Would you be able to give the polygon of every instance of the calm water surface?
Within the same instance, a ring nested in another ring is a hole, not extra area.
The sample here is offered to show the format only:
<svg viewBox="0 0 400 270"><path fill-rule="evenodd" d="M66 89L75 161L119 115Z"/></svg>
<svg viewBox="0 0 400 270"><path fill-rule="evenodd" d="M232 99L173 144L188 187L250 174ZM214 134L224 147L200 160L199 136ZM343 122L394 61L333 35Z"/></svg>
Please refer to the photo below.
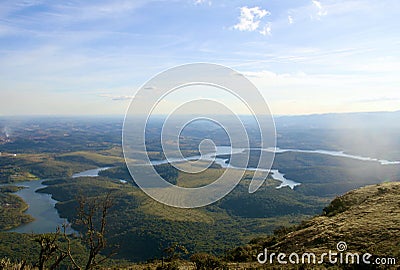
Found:
<svg viewBox="0 0 400 270"><path fill-rule="evenodd" d="M13 194L15 194L22 198L29 206L28 210L24 213L31 215L35 220L29 223L10 230L11 232L30 233L40 233L55 232L56 228L64 223L68 223L67 220L60 217L55 205L57 201L51 198L50 194L39 193L35 191L47 186L42 184L44 180L39 180L33 181L20 182L14 186L21 186L26 187ZM86 171L75 174L72 176L73 178L80 177L96 177L100 171L108 169L110 167L105 167ZM71 227L67 228L67 233L71 233L75 232Z"/></svg>

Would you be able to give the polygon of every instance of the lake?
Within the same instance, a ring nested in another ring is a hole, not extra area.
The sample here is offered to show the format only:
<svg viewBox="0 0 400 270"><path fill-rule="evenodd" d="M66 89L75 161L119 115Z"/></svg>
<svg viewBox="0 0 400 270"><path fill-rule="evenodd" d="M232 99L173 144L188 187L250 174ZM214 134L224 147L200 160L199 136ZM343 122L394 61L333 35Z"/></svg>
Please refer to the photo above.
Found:
<svg viewBox="0 0 400 270"><path fill-rule="evenodd" d="M208 161L212 160L215 163L219 165L223 168L229 168L245 169L249 171L269 171L273 179L281 182L280 185L276 187L278 189L286 186L292 189L296 186L300 185L301 183L285 178L285 176L277 170L268 170L266 169L249 167L245 168L239 168L232 165L228 163L229 159L225 159L216 157L217 156L243 153L246 149L238 148L233 148L229 146L216 146L216 151L202 156L198 155L187 157L184 159L178 158L166 160L155 160L151 161L151 165L159 165L169 163L184 162L190 160L197 160L201 158L203 160Z"/></svg>
<svg viewBox="0 0 400 270"><path fill-rule="evenodd" d="M55 208L56 200L52 199L50 194L39 193L35 191L47 186L42 184L44 180L39 180L35 181L28 181L15 184L15 186L21 186L26 187L13 194L15 194L22 198L29 206L29 207L25 213L30 215L36 219L34 221L20 226L8 231L23 233L42 233L55 232L57 227L62 225L64 223L68 223L66 219L60 218L57 209ZM110 167L104 167L85 171L73 175L72 178L81 177L96 177L100 171L108 169ZM68 227L67 229L67 233L76 233L72 228Z"/></svg>

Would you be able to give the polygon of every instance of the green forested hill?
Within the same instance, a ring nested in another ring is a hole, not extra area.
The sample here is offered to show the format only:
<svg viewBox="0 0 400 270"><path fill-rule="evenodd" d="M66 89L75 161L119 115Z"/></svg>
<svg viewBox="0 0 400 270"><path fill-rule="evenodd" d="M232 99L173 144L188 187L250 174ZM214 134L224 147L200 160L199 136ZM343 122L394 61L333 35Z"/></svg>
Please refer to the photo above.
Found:
<svg viewBox="0 0 400 270"><path fill-rule="evenodd" d="M172 243L177 242L185 246L190 253L203 252L222 254L227 250L241 243L245 243L256 235L266 235L278 226L298 223L306 217L320 212L327 200L316 198L307 198L288 188L277 190L275 181L271 180L261 189L257 196L253 196L250 201L253 205L248 205L248 211L243 212L237 203L246 191L248 183L243 183L225 199L212 205L198 209L182 209L166 206L156 202L145 194L137 187L104 177L81 178L47 181L48 187L40 191L51 193L55 199L60 201L56 206L62 216L71 220L75 217L76 195L83 194L87 197L92 197L111 192L115 197L115 204L110 213L108 228L108 234L110 243L121 245L117 257L137 261L163 257L163 249ZM243 202L250 198L242 197Z"/></svg>

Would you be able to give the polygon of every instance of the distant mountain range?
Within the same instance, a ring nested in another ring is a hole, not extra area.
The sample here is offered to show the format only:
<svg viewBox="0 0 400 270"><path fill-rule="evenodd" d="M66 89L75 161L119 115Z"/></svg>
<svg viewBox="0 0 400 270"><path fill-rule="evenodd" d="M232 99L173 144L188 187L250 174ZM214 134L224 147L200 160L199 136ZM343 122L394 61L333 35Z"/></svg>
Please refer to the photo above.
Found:
<svg viewBox="0 0 400 270"><path fill-rule="evenodd" d="M333 129L342 128L389 128L400 128L400 111L396 111L392 112L368 112L346 113L339 113L317 114L293 116L275 116L275 120L278 130L279 128L298 127L321 128L335 128Z"/></svg>

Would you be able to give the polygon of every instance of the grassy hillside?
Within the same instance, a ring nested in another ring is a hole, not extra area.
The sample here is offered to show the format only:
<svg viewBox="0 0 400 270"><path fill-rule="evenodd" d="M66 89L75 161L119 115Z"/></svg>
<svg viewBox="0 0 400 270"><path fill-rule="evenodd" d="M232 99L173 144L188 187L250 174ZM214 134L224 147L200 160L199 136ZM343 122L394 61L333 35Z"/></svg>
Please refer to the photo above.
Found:
<svg viewBox="0 0 400 270"><path fill-rule="evenodd" d="M331 204L324 209L324 215L316 217L305 223L297 230L283 237L273 246L279 249L300 250L299 246L301 243L302 248L320 251L335 247L336 243L340 241L345 241L350 250L359 251L367 251L376 255L383 256L391 255L400 258L400 182L394 182L364 187L347 193L333 200Z"/></svg>
<svg viewBox="0 0 400 270"><path fill-rule="evenodd" d="M342 196L335 198L324 210L323 214L303 222L299 225L278 229L271 237L255 239L247 245L235 249L230 252L228 258L237 261L256 261L256 255L267 247L269 254L282 252L288 254L295 252L299 254L306 252L312 252L319 255L330 250L337 252L337 242L344 241L347 245L346 252L363 254L368 253L372 254L371 261L377 258L396 258L397 266L393 266L361 265L357 268L353 264L353 269L399 269L400 261L400 181L368 186L349 192ZM335 265L327 263L320 267L346 268L345 266Z"/></svg>

